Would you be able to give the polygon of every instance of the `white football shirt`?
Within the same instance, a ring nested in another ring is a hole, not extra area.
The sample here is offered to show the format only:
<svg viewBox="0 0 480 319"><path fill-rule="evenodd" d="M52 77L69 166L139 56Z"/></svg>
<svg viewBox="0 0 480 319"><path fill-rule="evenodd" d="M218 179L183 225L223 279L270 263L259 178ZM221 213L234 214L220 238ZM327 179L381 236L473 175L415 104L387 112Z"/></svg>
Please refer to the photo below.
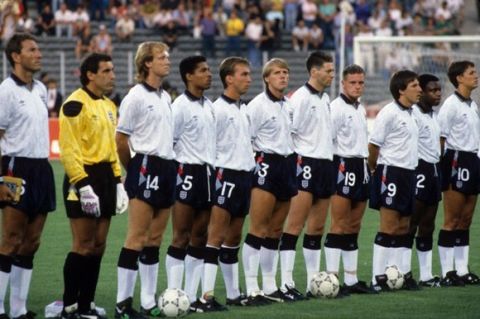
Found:
<svg viewBox="0 0 480 319"><path fill-rule="evenodd" d="M171 108L171 98L167 91L162 90L158 90L145 83L134 85L130 90L123 100L120 106L118 125L116 130L129 136L129 145L134 152L144 154L156 156L169 160L173 159L175 156L173 149L173 118Z"/></svg>
<svg viewBox="0 0 480 319"><path fill-rule="evenodd" d="M442 138L443 137L447 139L445 145L447 149L469 152L477 152L479 148L480 132L480 122L478 106L472 99L466 99L456 92L446 99L439 111L438 118Z"/></svg>
<svg viewBox="0 0 480 319"><path fill-rule="evenodd" d="M418 157L426 162L434 164L439 162L440 158L440 128L437 121L437 116L434 111L429 112L425 112L417 105L413 105L413 114L417 124L419 130L418 151Z"/></svg>
<svg viewBox="0 0 480 319"><path fill-rule="evenodd" d="M215 166L234 170L249 171L253 169L255 165L253 150L249 133L249 125L247 117L243 109L247 106L243 102L234 100L222 94L213 104L213 108L215 117L216 129L216 155Z"/></svg>
<svg viewBox="0 0 480 319"><path fill-rule="evenodd" d="M332 118L332 125L334 153L340 157L353 158L353 157L364 158L368 157L368 137L366 111L363 105L356 101L351 101L348 97L342 94L331 102Z"/></svg>
<svg viewBox="0 0 480 319"><path fill-rule="evenodd" d="M333 156L332 125L331 120L330 101L329 97L326 93L318 91L307 83L294 92L290 99L289 111L291 115L292 123L292 138L295 152L300 155L307 157L332 160Z"/></svg>
<svg viewBox="0 0 480 319"><path fill-rule="evenodd" d="M418 164L418 128L416 123L412 114L413 110L400 105L397 101L393 101L382 108L375 120L373 130L370 137L370 143L380 147L379 157L377 163L390 166L394 166L410 170L414 170Z"/></svg>
<svg viewBox="0 0 480 319"><path fill-rule="evenodd" d="M172 105L174 121L174 149L176 156L176 162L187 164L205 164L214 165L216 153L215 148L216 139L214 114L212 103L209 99L203 96L200 98L196 97L187 90L177 98Z"/></svg>
<svg viewBox="0 0 480 319"><path fill-rule="evenodd" d="M0 141L0 150L2 156L10 156L32 158L48 158L49 154L49 126L47 102L47 90L43 83L37 80L33 80L31 91L28 85L12 73L0 85L0 129L6 131Z"/></svg>
<svg viewBox="0 0 480 319"><path fill-rule="evenodd" d="M246 106L246 112L250 126L250 134L252 141L254 151L287 156L293 153L293 146L290 132L291 130L288 108L289 101L285 98L279 99L272 95L268 90L259 94Z"/></svg>

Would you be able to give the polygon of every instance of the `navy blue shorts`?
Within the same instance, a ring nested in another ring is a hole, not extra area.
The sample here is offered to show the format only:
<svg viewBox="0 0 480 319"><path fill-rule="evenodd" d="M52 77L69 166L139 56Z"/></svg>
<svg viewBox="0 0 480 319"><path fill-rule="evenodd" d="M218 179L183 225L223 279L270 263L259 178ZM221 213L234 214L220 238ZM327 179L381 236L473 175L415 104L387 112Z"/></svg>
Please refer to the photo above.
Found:
<svg viewBox="0 0 480 319"><path fill-rule="evenodd" d="M369 207L378 210L383 207L397 211L403 216L411 216L414 210L415 194L415 186L416 178L415 171L392 166L378 165L371 181L370 198Z"/></svg>
<svg viewBox="0 0 480 319"><path fill-rule="evenodd" d="M331 160L310 158L297 155L296 162L296 175L298 190L305 191L311 193L315 199L320 198L329 198L334 193L333 172L333 163Z"/></svg>
<svg viewBox="0 0 480 319"><path fill-rule="evenodd" d="M0 202L0 208L10 206L23 212L28 216L30 220L34 218L39 214L45 214L54 211L56 208L55 184L53 171L48 159L34 159L22 157L16 157L4 156L2 159L2 171L5 176L9 175L23 179L21 195L19 202L15 203Z"/></svg>
<svg viewBox="0 0 480 319"><path fill-rule="evenodd" d="M441 189L440 164L432 164L420 159L417 167L415 171L416 177L416 193L415 195L416 199L428 205L433 205L437 203L441 200Z"/></svg>
<svg viewBox="0 0 480 319"><path fill-rule="evenodd" d="M465 152L461 151L447 150L441 161L442 191L448 190L451 185L451 189L467 195L477 195L480 191L480 159L478 158L476 153Z"/></svg>
<svg viewBox="0 0 480 319"><path fill-rule="evenodd" d="M261 152L255 153L256 165L253 176L253 180L252 187L261 189L271 193L275 196L278 201L287 201L289 200L298 193L296 175L296 155L293 154L286 157L278 154L268 154Z"/></svg>
<svg viewBox="0 0 480 319"><path fill-rule="evenodd" d="M104 162L92 165L85 165L84 168L88 176L89 182L98 198L99 196L101 214L99 218L110 218L116 214L116 192L117 178L115 178L111 165L113 164ZM75 218L97 218L94 216L85 214L81 208L80 197L78 190L75 186L70 184L67 176L65 175L63 186L63 194L67 217L74 219Z"/></svg>
<svg viewBox="0 0 480 319"><path fill-rule="evenodd" d="M136 198L141 200L152 206L155 209L159 209L168 208L173 205L175 198L175 188L176 166L174 160L166 160L156 156L151 156L137 153L131 160L128 165L128 169L125 184L125 188L130 199Z"/></svg>
<svg viewBox="0 0 480 319"><path fill-rule="evenodd" d="M221 168L217 168L216 172L214 202L214 205L224 209L230 213L232 217L245 217L248 213L250 202L251 185L252 177L252 172L240 171Z"/></svg>
<svg viewBox="0 0 480 319"><path fill-rule="evenodd" d="M348 198L354 201L366 201L369 196L369 182L370 178L366 160L362 158L350 158L340 157L335 155L334 157L333 164L335 176L335 193L340 196Z"/></svg>
<svg viewBox="0 0 480 319"><path fill-rule="evenodd" d="M215 178L214 169L210 166L206 164L201 165L195 164L185 164L177 163L177 169L175 197L176 200L192 207L197 211L210 209L213 204L214 186Z"/></svg>

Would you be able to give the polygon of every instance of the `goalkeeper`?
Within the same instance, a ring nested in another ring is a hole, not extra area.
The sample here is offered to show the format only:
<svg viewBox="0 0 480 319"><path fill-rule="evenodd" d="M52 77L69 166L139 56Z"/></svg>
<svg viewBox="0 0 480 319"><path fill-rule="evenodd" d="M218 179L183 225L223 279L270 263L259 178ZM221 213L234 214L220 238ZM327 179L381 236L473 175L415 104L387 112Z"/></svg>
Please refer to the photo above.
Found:
<svg viewBox="0 0 480 319"><path fill-rule="evenodd" d="M128 204L128 198L120 179L121 171L114 138L117 118L116 106L106 96L113 91L115 78L111 56L94 53L87 57L80 66L80 79L82 86L71 94L61 108L59 141L61 152L61 160L65 168L66 175L64 180L63 191L64 200L72 231L73 245L65 260L64 269L64 289L62 318L100 318L95 309L94 300L102 256L105 250L107 236L111 218L114 214L123 212Z"/></svg>

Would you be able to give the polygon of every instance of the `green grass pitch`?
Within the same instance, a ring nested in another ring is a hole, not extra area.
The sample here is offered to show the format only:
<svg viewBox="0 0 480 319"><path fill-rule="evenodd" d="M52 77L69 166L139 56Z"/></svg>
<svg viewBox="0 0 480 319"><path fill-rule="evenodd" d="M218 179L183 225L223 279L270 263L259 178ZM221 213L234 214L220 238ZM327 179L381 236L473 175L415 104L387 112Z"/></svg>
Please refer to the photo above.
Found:
<svg viewBox="0 0 480 319"><path fill-rule="evenodd" d="M480 286L471 286L464 288L442 288L426 289L416 292L406 292L384 293L376 296L354 295L343 299L327 300L313 300L290 304L279 304L256 308L230 308L230 311L222 313L194 314L189 315L201 318L289 318L414 318L480 318ZM63 289L63 261L71 246L71 235L61 196L61 188L64 172L59 162L52 162L56 174L57 196L57 211L49 215L42 239L42 244L35 258L33 277L30 290L28 306L42 318L45 305L55 300L61 300ZM113 318L113 312L116 296L117 275L116 268L117 259L125 237L127 218L126 214L113 218L107 248L103 261L96 297L96 304L106 308L109 318ZM378 213L367 209L359 239L359 278L368 282L371 276L372 242L378 226ZM470 266L473 271L480 275L480 225L478 207L470 233ZM164 264L166 248L170 242L171 231L170 226L165 235L161 251L158 288L161 292L166 286L166 275ZM306 278L300 244L299 242L294 276L300 291L304 291ZM219 271L216 289L216 296L223 303L225 298L223 280ZM433 261L434 274L440 274L437 250L435 246ZM418 278L418 263L415 251L412 257L413 275ZM441 208L437 218L437 227L434 238L436 242L439 227L443 219ZM135 306L139 307L138 288L137 284ZM243 273L241 269L240 284L244 287ZM324 269L324 256L320 268Z"/></svg>

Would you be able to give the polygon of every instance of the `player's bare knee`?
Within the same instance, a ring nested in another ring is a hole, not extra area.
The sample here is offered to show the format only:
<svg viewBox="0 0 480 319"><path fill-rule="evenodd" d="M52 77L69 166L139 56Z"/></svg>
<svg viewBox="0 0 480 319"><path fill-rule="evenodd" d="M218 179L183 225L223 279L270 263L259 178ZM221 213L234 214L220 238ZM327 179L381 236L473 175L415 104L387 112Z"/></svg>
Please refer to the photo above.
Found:
<svg viewBox="0 0 480 319"><path fill-rule="evenodd" d="M193 246L198 247L202 247L206 245L207 241L207 233L195 233L194 235L193 233L190 239L190 244Z"/></svg>
<svg viewBox="0 0 480 319"><path fill-rule="evenodd" d="M18 252L22 244L23 239L23 235L17 232L8 232L7 230L3 236L2 241L1 248L5 255L10 255L14 254Z"/></svg>
<svg viewBox="0 0 480 319"><path fill-rule="evenodd" d="M225 238L223 243L227 246L230 247L235 247L239 245L242 239L242 235L241 231L234 234L230 234Z"/></svg>

